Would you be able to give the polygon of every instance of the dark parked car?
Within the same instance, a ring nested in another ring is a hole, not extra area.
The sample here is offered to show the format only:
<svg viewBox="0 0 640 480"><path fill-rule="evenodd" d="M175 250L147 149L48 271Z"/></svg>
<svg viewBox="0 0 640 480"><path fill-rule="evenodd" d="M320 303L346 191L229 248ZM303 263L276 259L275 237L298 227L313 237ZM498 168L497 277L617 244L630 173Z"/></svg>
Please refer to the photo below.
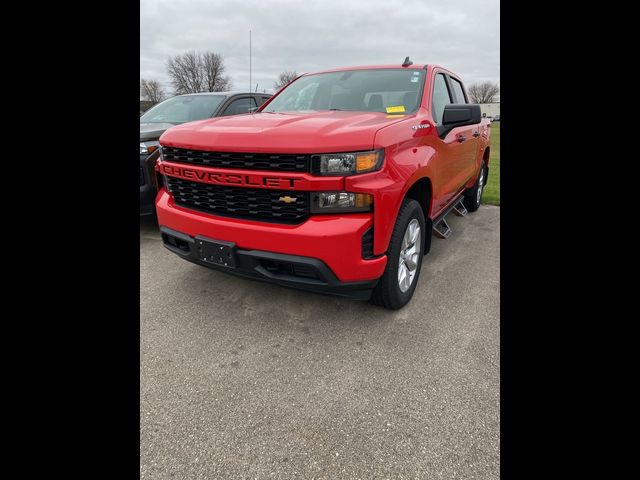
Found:
<svg viewBox="0 0 640 480"><path fill-rule="evenodd" d="M262 105L272 95L259 93L223 92L213 92L181 95L171 98L153 107L140 117L140 215L151 214L155 211L154 202L157 188L156 187L154 166L159 153L159 147L158 140L164 131L173 126L184 123L209 118L247 113Z"/></svg>

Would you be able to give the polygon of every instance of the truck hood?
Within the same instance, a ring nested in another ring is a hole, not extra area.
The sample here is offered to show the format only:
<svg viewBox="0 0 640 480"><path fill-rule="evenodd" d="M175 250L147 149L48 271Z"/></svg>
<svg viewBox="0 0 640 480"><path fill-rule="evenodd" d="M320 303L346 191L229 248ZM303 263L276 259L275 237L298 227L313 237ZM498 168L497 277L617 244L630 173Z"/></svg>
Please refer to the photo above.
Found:
<svg viewBox="0 0 640 480"><path fill-rule="evenodd" d="M389 115L377 112L324 111L311 111L309 112L259 113L215 118L179 125L165 132L160 139L162 145L200 150L263 153L315 153L366 150L373 149L376 132L386 126L407 118L403 115Z"/></svg>
<svg viewBox="0 0 640 480"><path fill-rule="evenodd" d="M175 125L170 123L140 123L140 142L147 141L156 140L169 128Z"/></svg>

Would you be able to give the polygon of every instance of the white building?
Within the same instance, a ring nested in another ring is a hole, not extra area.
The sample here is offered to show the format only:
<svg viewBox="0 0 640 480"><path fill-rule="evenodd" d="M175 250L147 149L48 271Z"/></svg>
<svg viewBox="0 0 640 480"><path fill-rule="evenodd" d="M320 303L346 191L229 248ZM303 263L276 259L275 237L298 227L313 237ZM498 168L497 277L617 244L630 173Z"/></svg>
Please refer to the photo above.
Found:
<svg viewBox="0 0 640 480"><path fill-rule="evenodd" d="M482 116L485 117L495 117L496 115L500 115L500 102L496 102L492 103L480 104L481 108Z"/></svg>

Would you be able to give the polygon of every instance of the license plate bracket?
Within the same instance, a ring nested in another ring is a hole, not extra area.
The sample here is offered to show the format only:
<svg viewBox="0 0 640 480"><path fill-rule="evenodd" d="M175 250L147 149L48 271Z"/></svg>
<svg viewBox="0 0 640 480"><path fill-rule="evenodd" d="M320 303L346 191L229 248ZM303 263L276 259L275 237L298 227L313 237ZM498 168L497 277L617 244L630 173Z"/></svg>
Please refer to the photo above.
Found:
<svg viewBox="0 0 640 480"><path fill-rule="evenodd" d="M236 268L236 247L235 243L211 239L200 236L195 237L197 255L200 260L219 266L233 269Z"/></svg>

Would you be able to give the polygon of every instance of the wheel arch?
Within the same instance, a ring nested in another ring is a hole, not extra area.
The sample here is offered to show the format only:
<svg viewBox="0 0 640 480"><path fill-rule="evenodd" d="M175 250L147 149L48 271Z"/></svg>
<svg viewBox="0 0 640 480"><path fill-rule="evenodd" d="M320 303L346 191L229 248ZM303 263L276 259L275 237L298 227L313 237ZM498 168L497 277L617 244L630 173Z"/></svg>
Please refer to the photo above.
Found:
<svg viewBox="0 0 640 480"><path fill-rule="evenodd" d="M412 183L405 193L404 198L411 198L417 201L422 207L426 220L430 215L432 207L432 183L430 177L424 176L426 177L421 177Z"/></svg>
<svg viewBox="0 0 640 480"><path fill-rule="evenodd" d="M490 156L490 146L487 146L487 147L483 153L483 163L486 169L487 169L486 172L488 172ZM486 187L488 180L488 175L485 175L484 184Z"/></svg>
<svg viewBox="0 0 640 480"><path fill-rule="evenodd" d="M403 199L409 198L417 201L420 205L423 211L426 230L424 237L425 237L424 254L429 252L431 245L431 238L432 222L431 217L433 193L431 179L426 175L415 180L407 190Z"/></svg>

